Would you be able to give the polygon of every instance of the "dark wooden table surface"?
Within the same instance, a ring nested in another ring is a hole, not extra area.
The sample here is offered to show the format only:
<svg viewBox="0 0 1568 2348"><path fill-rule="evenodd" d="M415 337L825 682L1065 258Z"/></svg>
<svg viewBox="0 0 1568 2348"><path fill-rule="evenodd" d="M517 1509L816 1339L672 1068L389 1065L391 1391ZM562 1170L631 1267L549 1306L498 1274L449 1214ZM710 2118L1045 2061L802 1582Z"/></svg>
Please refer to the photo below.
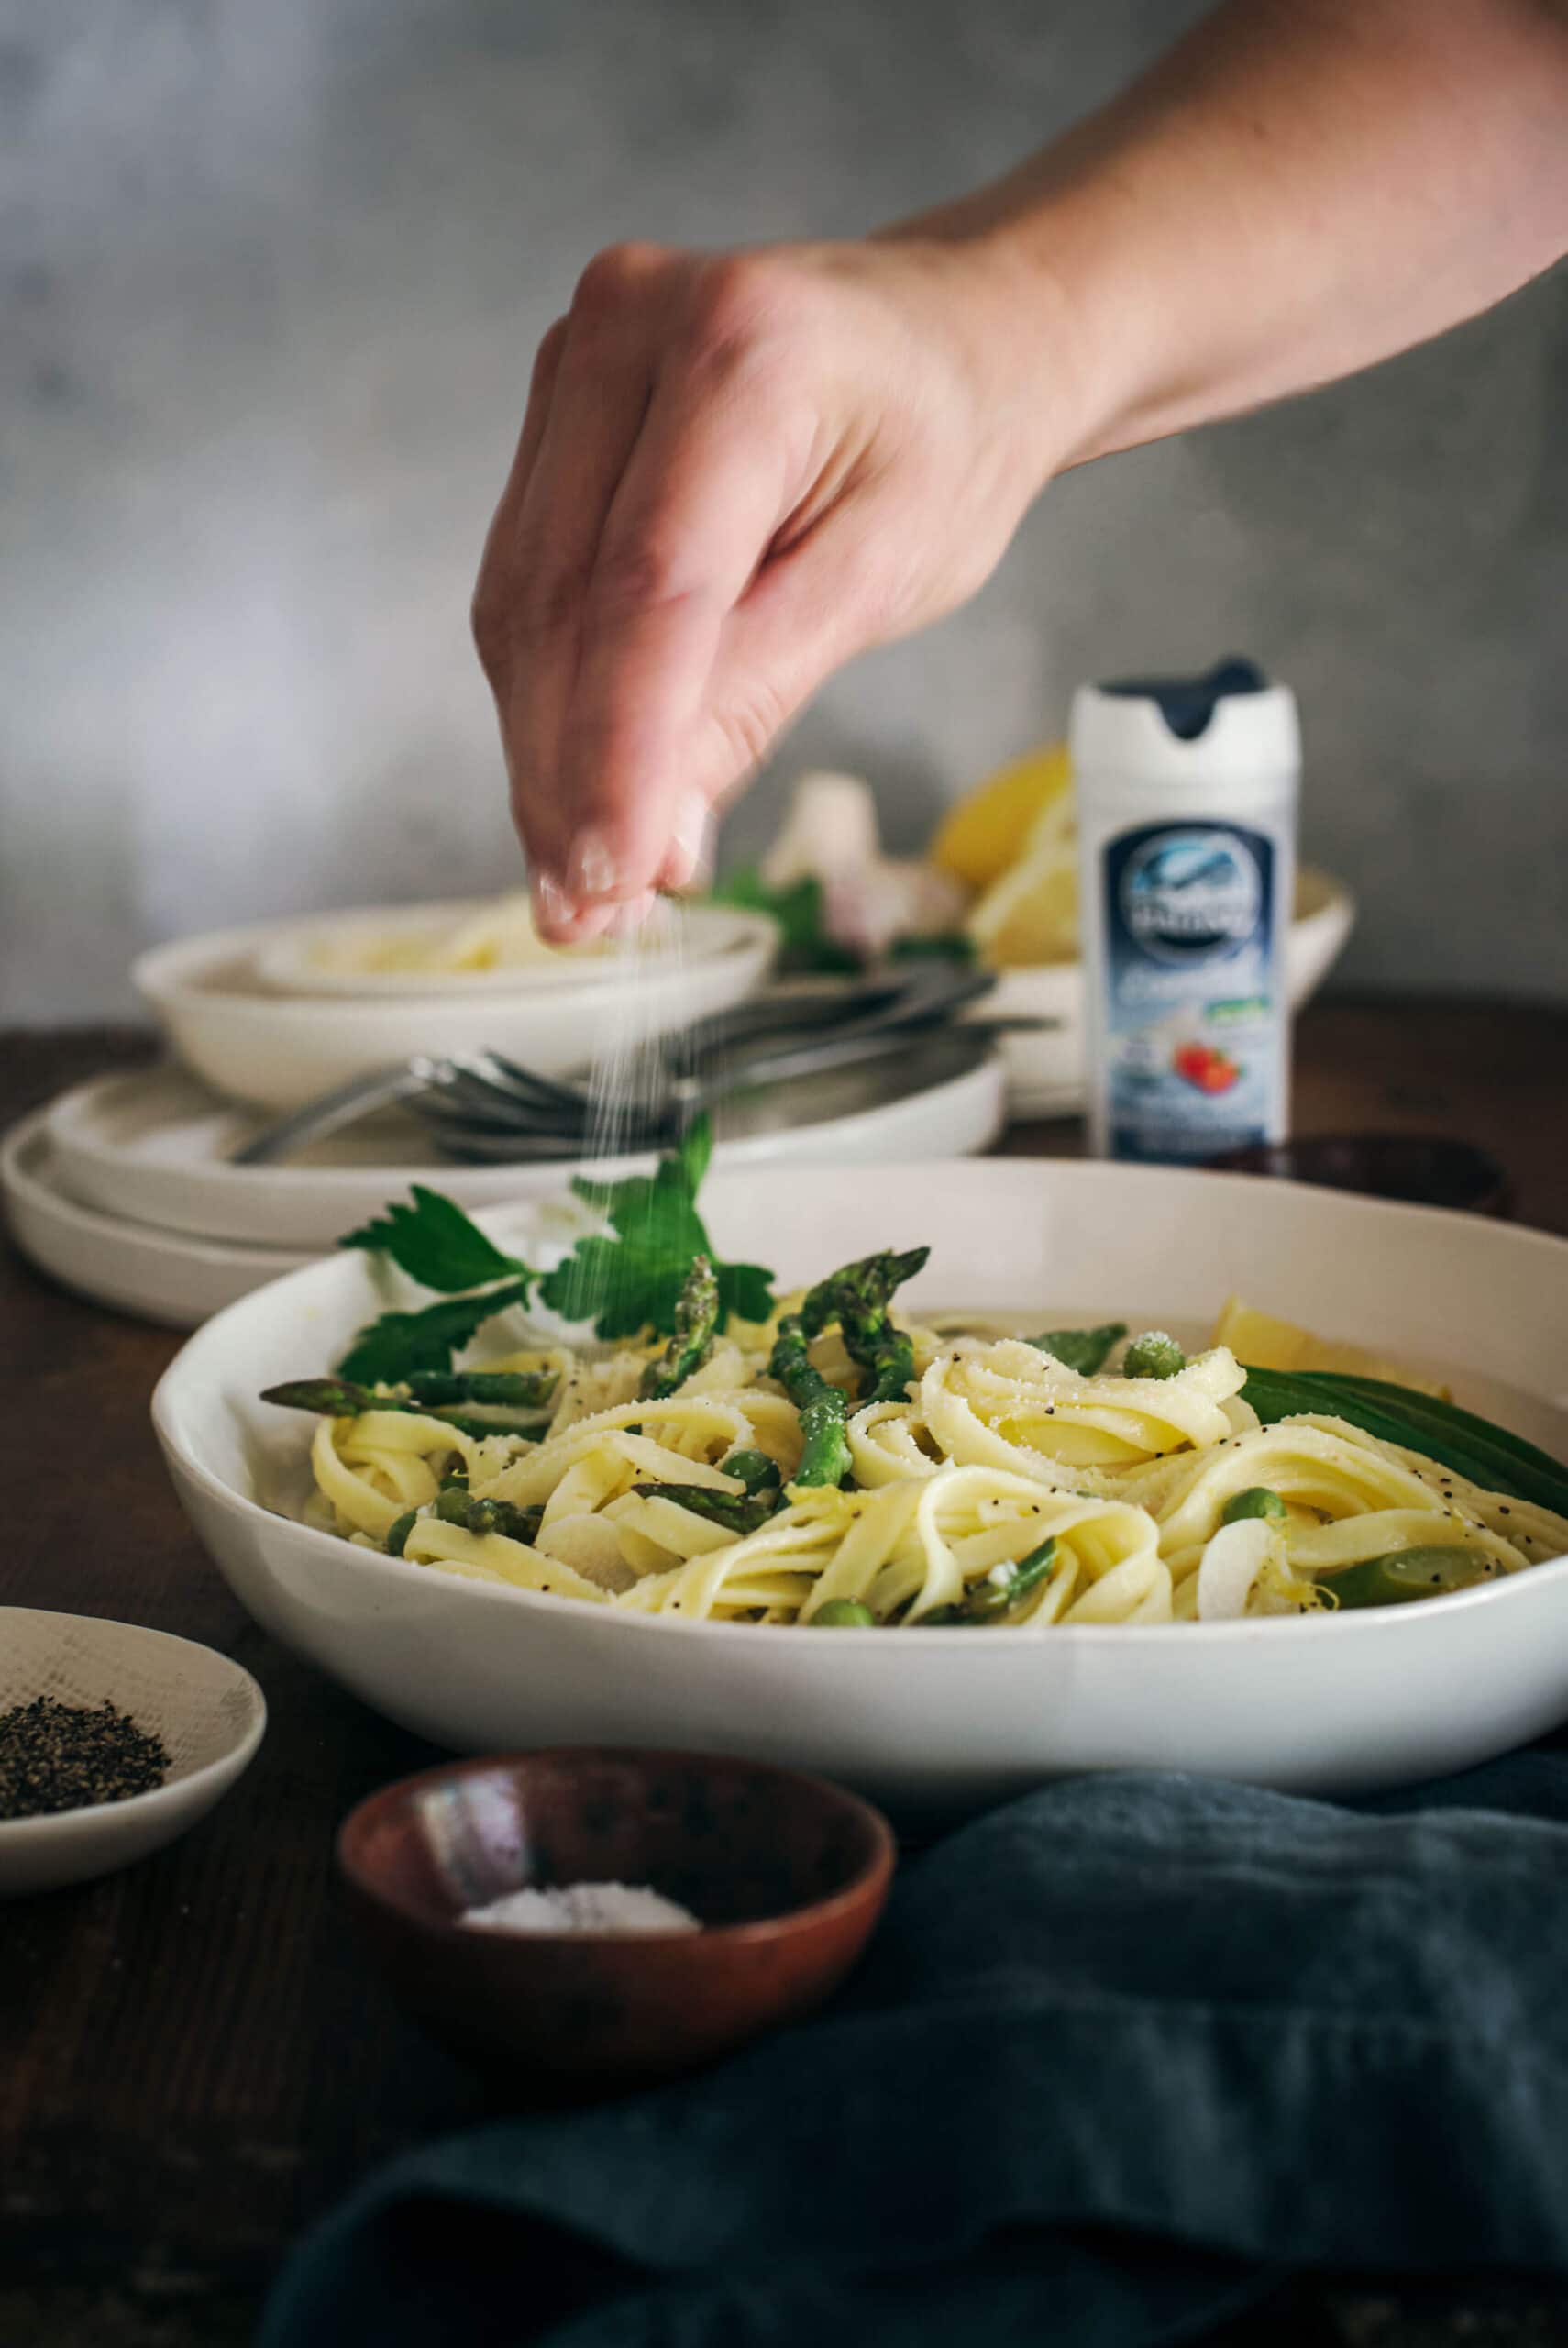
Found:
<svg viewBox="0 0 1568 2348"><path fill-rule="evenodd" d="M73 1299L0 1247L0 1423L6 1448L6 1526L0 1546L0 1601L121 1616L199 1639L237 1656L264 1686L271 1724L259 1761L213 1818L170 1851L116 1877L0 1908L0 2348L226 2348L249 2338L259 2298L285 2246L370 2165L425 2134L462 2125L483 2109L476 2084L403 2026L361 1968L345 1927L329 1857L335 1825L361 1794L431 1757L249 1624L186 1528L156 1454L147 1415L151 1387L181 1340ZM1510 1174L1519 1219L1568 1232L1568 1013L1336 1002L1308 1013L1298 1039L1297 1129L1449 1131L1484 1145ZM1568 2340L1568 2291L1494 2279L1396 2292L1343 2278L1288 2293L1226 2348L1539 2348ZM134 1031L0 1036L0 1125L72 1081L150 1049ZM1018 1129L1009 1151L1061 1156L1078 1149L1074 1124ZM90 1477L55 1474L53 1432L69 1419L92 1452Z"/></svg>

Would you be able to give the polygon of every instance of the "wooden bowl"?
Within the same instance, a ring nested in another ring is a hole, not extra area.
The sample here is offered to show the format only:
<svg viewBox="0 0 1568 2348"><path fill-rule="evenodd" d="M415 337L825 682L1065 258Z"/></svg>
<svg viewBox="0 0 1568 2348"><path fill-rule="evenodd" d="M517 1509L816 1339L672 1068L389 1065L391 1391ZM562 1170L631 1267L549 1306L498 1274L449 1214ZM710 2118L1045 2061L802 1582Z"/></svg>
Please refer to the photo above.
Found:
<svg viewBox="0 0 1568 2348"><path fill-rule="evenodd" d="M337 1854L363 1931L394 1996L413 2018L460 2055L524 2071L541 2082L603 2089L647 2081L702 2065L820 2003L859 1956L885 1903L896 1852L889 1823L865 1801L819 1778L723 1756L584 1746L459 1761L394 1783L359 1805L341 1827ZM525 1885L566 1885L581 1880L650 1885L700 1917L701 1933L607 1935L511 1933L461 1926L459 1913Z"/></svg>

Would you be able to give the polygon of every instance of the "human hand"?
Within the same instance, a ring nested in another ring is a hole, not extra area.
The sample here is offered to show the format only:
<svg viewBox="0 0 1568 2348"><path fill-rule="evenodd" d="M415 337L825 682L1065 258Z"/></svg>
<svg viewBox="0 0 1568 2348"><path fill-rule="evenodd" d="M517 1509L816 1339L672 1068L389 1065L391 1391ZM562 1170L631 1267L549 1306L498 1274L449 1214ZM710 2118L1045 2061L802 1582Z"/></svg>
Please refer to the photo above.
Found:
<svg viewBox="0 0 1568 2348"><path fill-rule="evenodd" d="M715 258L628 245L598 255L537 355L518 451L489 534L474 602L475 641L497 701L516 823L527 851L540 929L558 942L587 938L643 911L650 889L685 886L701 858L709 812L746 777L793 713L844 660L935 620L977 591L999 560L1026 507L1066 450L1032 296L982 245L922 234L859 244L782 246Z"/></svg>

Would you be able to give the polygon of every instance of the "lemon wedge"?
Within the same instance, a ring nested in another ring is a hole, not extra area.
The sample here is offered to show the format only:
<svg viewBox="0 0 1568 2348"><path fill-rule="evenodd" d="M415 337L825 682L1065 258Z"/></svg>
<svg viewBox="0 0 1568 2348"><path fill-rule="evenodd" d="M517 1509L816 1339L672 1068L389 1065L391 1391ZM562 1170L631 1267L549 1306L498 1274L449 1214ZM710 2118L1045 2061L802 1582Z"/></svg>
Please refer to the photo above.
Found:
<svg viewBox="0 0 1568 2348"><path fill-rule="evenodd" d="M1226 1347L1244 1365L1275 1371L1317 1370L1384 1379L1447 1400L1447 1387L1353 1345L1326 1340L1294 1324L1263 1313L1232 1295L1220 1313L1212 1343Z"/></svg>
<svg viewBox="0 0 1568 2348"><path fill-rule="evenodd" d="M983 959L993 968L1007 969L1073 959L1078 949L1078 895L1075 808L1070 790L1064 789L1047 801L1035 816L1015 861L996 880L970 910L966 928Z"/></svg>
<svg viewBox="0 0 1568 2348"><path fill-rule="evenodd" d="M970 790L948 813L930 846L928 860L977 892L988 890L1018 859L1032 825L1048 804L1067 795L1071 783L1066 745L1058 742L1038 748L1008 763Z"/></svg>

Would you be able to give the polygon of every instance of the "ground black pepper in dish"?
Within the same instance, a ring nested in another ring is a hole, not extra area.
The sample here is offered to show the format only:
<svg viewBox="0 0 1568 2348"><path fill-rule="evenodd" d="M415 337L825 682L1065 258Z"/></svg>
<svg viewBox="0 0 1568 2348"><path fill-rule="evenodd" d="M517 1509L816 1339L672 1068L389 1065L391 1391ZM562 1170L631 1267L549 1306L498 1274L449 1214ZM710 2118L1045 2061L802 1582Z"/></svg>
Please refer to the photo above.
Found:
<svg viewBox="0 0 1568 2348"><path fill-rule="evenodd" d="M131 1797L163 1785L170 1755L160 1737L145 1731L106 1699L99 1707L75 1706L41 1695L0 1715L0 1821L48 1814Z"/></svg>

